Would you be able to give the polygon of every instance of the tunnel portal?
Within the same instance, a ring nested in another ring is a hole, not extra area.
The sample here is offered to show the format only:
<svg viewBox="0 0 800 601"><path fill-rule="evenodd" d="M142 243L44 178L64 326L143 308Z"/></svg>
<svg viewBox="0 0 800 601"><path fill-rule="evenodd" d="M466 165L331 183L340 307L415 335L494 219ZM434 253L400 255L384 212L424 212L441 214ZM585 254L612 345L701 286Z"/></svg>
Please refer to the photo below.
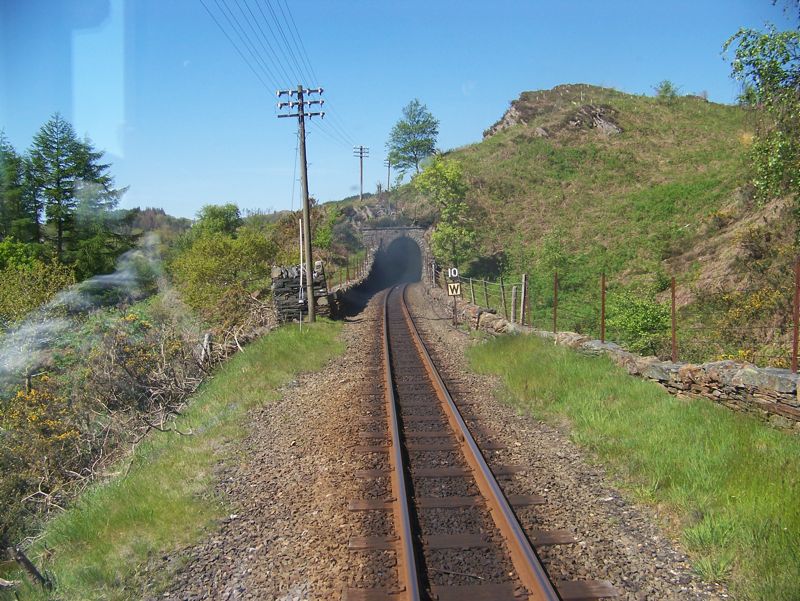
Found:
<svg viewBox="0 0 800 601"><path fill-rule="evenodd" d="M366 247L374 249L374 261L368 278L357 286L348 290L340 300L341 310L344 316L351 316L360 312L374 294L395 284L416 282L421 279L430 259L424 228L412 226L403 227L375 228L361 228Z"/></svg>
<svg viewBox="0 0 800 601"><path fill-rule="evenodd" d="M422 273L422 252L417 242L407 236L402 236L393 240L388 246L377 251L370 278L375 289L383 289L399 283L408 283L420 281Z"/></svg>

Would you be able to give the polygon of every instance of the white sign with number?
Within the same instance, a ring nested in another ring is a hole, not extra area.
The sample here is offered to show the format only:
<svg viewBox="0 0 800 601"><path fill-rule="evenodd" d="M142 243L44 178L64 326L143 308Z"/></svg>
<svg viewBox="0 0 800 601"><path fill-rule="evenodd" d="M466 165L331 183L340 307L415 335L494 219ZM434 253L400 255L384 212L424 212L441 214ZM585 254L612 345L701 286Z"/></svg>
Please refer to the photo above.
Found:
<svg viewBox="0 0 800 601"><path fill-rule="evenodd" d="M458 279L459 275L459 271L456 267L452 267L447 270L447 272L448 278L453 279Z"/></svg>

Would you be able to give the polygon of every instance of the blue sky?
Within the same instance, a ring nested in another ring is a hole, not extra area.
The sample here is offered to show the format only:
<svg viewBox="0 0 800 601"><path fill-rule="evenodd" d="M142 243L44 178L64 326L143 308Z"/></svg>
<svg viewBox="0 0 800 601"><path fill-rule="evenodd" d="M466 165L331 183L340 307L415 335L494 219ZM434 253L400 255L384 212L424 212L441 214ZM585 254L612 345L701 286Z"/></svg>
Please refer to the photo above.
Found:
<svg viewBox="0 0 800 601"><path fill-rule="evenodd" d="M797 24L768 0L589 1L357 0L287 0L317 80L301 83L325 88L326 125L310 123L308 141L310 192L322 201L338 199L358 192L358 160L351 155L354 144L370 147L370 158L365 161L365 191L374 191L377 180L385 181L385 142L405 103L417 96L440 121L439 148L446 149L476 142L521 91L550 88L561 83L589 83L647 95L658 81L669 78L685 93L707 92L711 101L733 103L738 90L720 53L723 42L741 26L763 28L768 21L785 30ZM296 120L276 118L274 86L293 87L298 83L292 61L263 59L272 78L244 51L264 82L260 81L197 0L0 0L0 126L18 150L24 150L39 127L57 110L106 152L118 185L130 187L122 206L161 206L174 215L192 217L203 204L233 202L245 209L279 210L299 207L299 188L295 174ZM204 0L235 40L237 35L224 20L222 10L252 10L254 19L240 21L262 59L269 51L254 24L272 8L278 14L282 0ZM276 26L273 45L281 57L282 38Z"/></svg>

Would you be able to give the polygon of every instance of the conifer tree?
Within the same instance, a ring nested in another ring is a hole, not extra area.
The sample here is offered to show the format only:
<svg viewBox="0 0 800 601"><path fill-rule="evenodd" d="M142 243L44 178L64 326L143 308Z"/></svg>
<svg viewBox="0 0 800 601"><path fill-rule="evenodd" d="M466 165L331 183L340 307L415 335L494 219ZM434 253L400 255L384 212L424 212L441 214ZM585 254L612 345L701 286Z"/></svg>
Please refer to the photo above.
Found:
<svg viewBox="0 0 800 601"><path fill-rule="evenodd" d="M84 214L102 215L115 207L123 191L114 189L112 177L108 173L109 164L100 163L103 153L95 150L89 140L79 141L72 125L57 113L39 130L34 139L29 154L27 174L29 191L36 205L44 209L45 221L51 230L49 234L53 241L57 257L62 261L66 252L77 243L77 215L79 203Z"/></svg>

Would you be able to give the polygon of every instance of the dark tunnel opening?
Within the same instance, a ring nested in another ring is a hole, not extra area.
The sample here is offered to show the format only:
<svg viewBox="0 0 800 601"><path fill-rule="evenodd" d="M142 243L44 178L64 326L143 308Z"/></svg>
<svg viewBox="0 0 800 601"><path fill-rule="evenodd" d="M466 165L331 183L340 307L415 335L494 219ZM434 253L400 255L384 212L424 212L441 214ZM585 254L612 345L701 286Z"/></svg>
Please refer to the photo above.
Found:
<svg viewBox="0 0 800 601"><path fill-rule="evenodd" d="M400 283L412 283L420 280L422 273L422 254L419 246L413 239L403 236L392 241L388 246L377 251L370 275L367 280L358 286L348 291L343 298L341 307L345 317L356 315L362 311L373 295L380 291Z"/></svg>

